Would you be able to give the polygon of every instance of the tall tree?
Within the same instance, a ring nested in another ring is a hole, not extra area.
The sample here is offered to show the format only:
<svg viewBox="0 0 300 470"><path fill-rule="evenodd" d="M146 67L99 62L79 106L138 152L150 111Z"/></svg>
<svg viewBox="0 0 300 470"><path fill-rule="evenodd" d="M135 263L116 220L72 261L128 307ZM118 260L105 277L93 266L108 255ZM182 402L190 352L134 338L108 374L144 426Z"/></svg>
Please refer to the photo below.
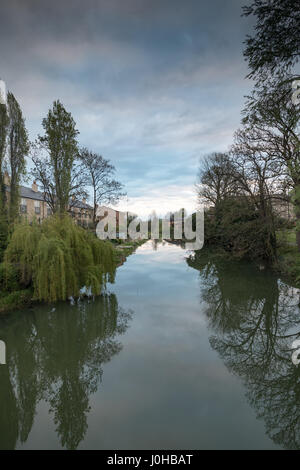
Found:
<svg viewBox="0 0 300 470"><path fill-rule="evenodd" d="M6 244L8 231L7 222L7 218L6 191L4 179L4 164L6 149L7 140L8 120L7 108L5 104L0 102L0 260L1 260Z"/></svg>
<svg viewBox="0 0 300 470"><path fill-rule="evenodd" d="M276 228L273 207L274 197L285 199L285 196L278 194L280 185L284 180L281 175L281 166L278 162L274 160L273 148L265 140L264 135L259 129L249 126L238 130L235 134L234 144L231 148L231 152L237 191L239 195L248 198L256 212L260 223L259 226L263 233L264 251L268 259L276 259Z"/></svg>
<svg viewBox="0 0 300 470"><path fill-rule="evenodd" d="M8 125L9 121L8 117L7 108L5 104L0 103L0 187L1 185L0 192L0 211L2 211L4 207L5 196L4 179L4 164L6 151L7 139Z"/></svg>
<svg viewBox="0 0 300 470"><path fill-rule="evenodd" d="M249 76L259 81L267 79L276 72L280 71L288 72L298 62L300 53L300 0L254 0L251 5L242 7L244 16L254 16L256 20L255 29L255 34L247 37L245 42L246 46L244 53L245 58L248 62L250 70Z"/></svg>
<svg viewBox="0 0 300 470"><path fill-rule="evenodd" d="M244 121L250 127L256 131L252 136L252 145L260 145L268 154L270 158L270 164L277 173L277 186L282 192L291 193L297 222L297 243L300 252L300 128L299 124L300 110L299 106L293 103L291 99L291 90L288 82L283 83L281 78L270 83L272 86L265 84L256 89L248 99Z"/></svg>
<svg viewBox="0 0 300 470"><path fill-rule="evenodd" d="M244 123L254 129L251 146L257 146L260 138L259 145L264 148L271 160L269 164L277 167L280 171L278 178L278 186L286 185L286 190L290 187L293 192L293 200L297 222L297 243L300 251L300 168L299 107L292 98L292 88L291 83L295 76L295 65L299 62L300 46L300 0L254 0L250 6L244 6L244 16L253 15L256 19L255 34L247 37L244 55L248 62L250 70L249 76L256 80L256 85L252 94L247 100L244 112ZM253 142L254 132L256 136Z"/></svg>
<svg viewBox="0 0 300 470"><path fill-rule="evenodd" d="M93 199L93 223L96 224L97 214L97 206L104 203L117 203L125 194L123 191L123 186L121 183L114 179L115 167L110 162L110 161L104 158L99 154L91 152L87 149L83 148L80 153L83 169L86 174L86 184L92 187Z"/></svg>
<svg viewBox="0 0 300 470"><path fill-rule="evenodd" d="M9 213L10 221L14 221L19 212L19 186L21 178L26 172L26 159L29 149L29 144L27 131L25 125L25 121L20 107L13 94L9 92L7 96L9 121L8 132L8 158L10 173L10 196Z"/></svg>
<svg viewBox="0 0 300 470"><path fill-rule="evenodd" d="M206 237L207 241L219 244L227 250L235 252L239 256L256 257L272 260L276 259L276 248L275 227L271 199L277 175L274 173L272 157L259 142L257 135L251 128L244 128L235 134L235 144L232 148L230 154L217 154L218 159L214 153L205 163L205 170L201 169L200 174L200 181L198 187L200 201L208 202L211 207L206 213Z"/></svg>
<svg viewBox="0 0 300 470"><path fill-rule="evenodd" d="M69 203L71 198L81 193L82 183L78 169L76 166L76 160L78 156L78 146L77 137L79 132L76 128L76 124L71 114L67 111L59 100L53 102L53 106L49 111L46 118L43 119L42 124L45 132L44 136L40 136L33 146L32 157L34 165L32 173L36 180L40 182L43 187L46 200L54 213L63 214L68 210Z"/></svg>

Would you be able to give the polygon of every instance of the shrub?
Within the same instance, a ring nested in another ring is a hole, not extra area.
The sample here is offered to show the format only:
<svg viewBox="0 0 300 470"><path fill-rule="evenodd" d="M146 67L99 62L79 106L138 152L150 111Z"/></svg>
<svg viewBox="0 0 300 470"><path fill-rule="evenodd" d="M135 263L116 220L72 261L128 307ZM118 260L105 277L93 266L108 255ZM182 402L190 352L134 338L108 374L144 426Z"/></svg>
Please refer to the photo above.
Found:
<svg viewBox="0 0 300 470"><path fill-rule="evenodd" d="M7 246L8 232L8 225L7 221L4 216L0 213L0 262L2 261L5 250Z"/></svg>
<svg viewBox="0 0 300 470"><path fill-rule="evenodd" d="M236 257L243 258L273 260L275 259L276 241L275 234L271 218L267 218L263 219L255 207L249 200L241 198L229 198L219 203L218 210L215 209L207 211L205 215L205 243L220 246L225 250L233 253Z"/></svg>
<svg viewBox="0 0 300 470"><path fill-rule="evenodd" d="M18 270L14 265L7 263L1 263L0 266L0 291L1 293L6 292L11 292L19 289L19 285L20 277Z"/></svg>
<svg viewBox="0 0 300 470"><path fill-rule="evenodd" d="M0 312L2 311L6 311L21 307L23 307L30 304L32 299L32 294L31 290L27 289L28 290L20 290L13 292L10 293L5 296L0 298Z"/></svg>

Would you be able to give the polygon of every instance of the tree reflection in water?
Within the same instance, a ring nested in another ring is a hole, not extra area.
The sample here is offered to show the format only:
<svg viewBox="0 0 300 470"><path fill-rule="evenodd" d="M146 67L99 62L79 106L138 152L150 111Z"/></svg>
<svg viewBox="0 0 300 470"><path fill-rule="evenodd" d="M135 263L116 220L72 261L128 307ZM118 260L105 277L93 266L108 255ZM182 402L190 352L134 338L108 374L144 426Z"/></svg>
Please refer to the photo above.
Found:
<svg viewBox="0 0 300 470"><path fill-rule="evenodd" d="M45 400L49 405L49 410L53 417L57 433L62 446L68 449L76 449L85 436L87 429L87 416L90 410L89 403L90 395L96 392L102 376L101 366L121 351L122 346L116 337L126 332L132 313L123 311L118 305L115 294L108 294L98 298L93 302L83 302L73 307L65 303L58 304L55 311L46 314L45 307L24 313L22 312L2 318L0 322L0 335L7 345L7 366L0 367L0 449L14 449L19 438L21 443L25 443L33 425L37 405L40 400Z"/></svg>
<svg viewBox="0 0 300 470"><path fill-rule="evenodd" d="M245 385L247 398L256 411L258 417L264 420L268 436L277 444L288 449L300 449L300 367L295 366L291 359L291 344L300 334L299 290L279 280L274 274L267 271L260 271L253 265L225 261L203 250L187 260L188 264L200 272L201 300L206 306L205 312L211 329L213 333L210 339L211 346L217 351L231 371L241 377Z"/></svg>

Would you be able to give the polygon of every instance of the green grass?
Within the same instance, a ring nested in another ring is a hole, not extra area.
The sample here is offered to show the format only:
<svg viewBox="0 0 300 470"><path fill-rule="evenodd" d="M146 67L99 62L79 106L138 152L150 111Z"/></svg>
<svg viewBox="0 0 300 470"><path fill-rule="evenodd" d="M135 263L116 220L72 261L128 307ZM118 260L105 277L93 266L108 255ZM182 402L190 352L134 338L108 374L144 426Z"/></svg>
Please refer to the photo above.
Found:
<svg viewBox="0 0 300 470"><path fill-rule="evenodd" d="M285 230L281 230L277 232L277 239L278 265L279 271L290 278L296 283L297 287L300 287L300 253L298 250L296 242L296 234L295 229L287 229Z"/></svg>
<svg viewBox="0 0 300 470"><path fill-rule="evenodd" d="M282 245L292 245L296 246L296 234L295 229L287 229L285 230L278 230L276 234L277 235L277 239L279 246Z"/></svg>
<svg viewBox="0 0 300 470"><path fill-rule="evenodd" d="M126 260L126 258L135 252L137 248L146 242L147 240L119 240L114 243L113 244L115 248L117 263L118 266L122 265Z"/></svg>

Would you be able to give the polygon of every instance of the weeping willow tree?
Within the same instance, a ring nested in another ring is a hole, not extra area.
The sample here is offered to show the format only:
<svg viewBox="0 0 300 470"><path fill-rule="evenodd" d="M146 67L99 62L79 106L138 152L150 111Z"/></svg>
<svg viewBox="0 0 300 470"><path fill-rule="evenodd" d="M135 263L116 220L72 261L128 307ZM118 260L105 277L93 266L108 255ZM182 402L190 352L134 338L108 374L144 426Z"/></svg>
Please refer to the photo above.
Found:
<svg viewBox="0 0 300 470"><path fill-rule="evenodd" d="M71 296L76 297L80 295L80 289L84 286L90 288L93 295L98 295L107 282L113 282L116 265L113 246L109 243L99 240L92 234L75 224L71 218L65 215L63 218L54 216L46 220L40 225L35 222L31 225L25 222L20 224L15 228L5 254L5 262L7 266L13 264L19 272L21 283L26 286L32 286L35 300L51 302L66 299Z"/></svg>

